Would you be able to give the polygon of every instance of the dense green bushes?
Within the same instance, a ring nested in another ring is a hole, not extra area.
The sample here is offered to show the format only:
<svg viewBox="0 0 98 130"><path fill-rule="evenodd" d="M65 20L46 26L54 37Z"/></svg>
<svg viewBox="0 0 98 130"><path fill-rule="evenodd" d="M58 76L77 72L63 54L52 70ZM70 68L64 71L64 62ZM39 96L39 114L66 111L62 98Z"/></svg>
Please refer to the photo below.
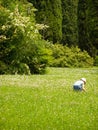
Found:
<svg viewBox="0 0 98 130"><path fill-rule="evenodd" d="M93 66L93 58L90 57L86 51L82 51L77 47L73 47L73 46L70 48L66 46L62 46L61 44L54 44L56 45L51 45L52 54L53 58L53 60L50 64L50 66L61 67L86 67Z"/></svg>
<svg viewBox="0 0 98 130"><path fill-rule="evenodd" d="M36 24L34 17L34 12L32 12L32 18L25 14L24 16L24 12L22 13L20 13L18 5L14 10L15 11L7 10L9 9L2 7L4 6L0 6L0 19L1 17L0 26L0 68L0 74L23 74L43 73L45 70L46 66L48 62L48 56L46 57L48 54L45 47L45 41L41 39L41 35L39 34L39 30L44 28L44 25L42 25ZM33 9L34 8L30 5L27 5L32 9L31 12ZM25 9L24 9L26 13L27 10Z"/></svg>
<svg viewBox="0 0 98 130"><path fill-rule="evenodd" d="M98 56L95 57L94 65L97 66L98 66Z"/></svg>

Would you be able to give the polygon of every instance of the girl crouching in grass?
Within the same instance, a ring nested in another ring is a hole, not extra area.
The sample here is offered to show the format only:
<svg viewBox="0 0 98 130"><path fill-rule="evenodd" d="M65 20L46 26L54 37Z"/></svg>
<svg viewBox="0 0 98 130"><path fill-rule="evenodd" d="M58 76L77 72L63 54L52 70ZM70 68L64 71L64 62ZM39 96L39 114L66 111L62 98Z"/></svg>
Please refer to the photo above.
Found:
<svg viewBox="0 0 98 130"><path fill-rule="evenodd" d="M73 86L73 90L78 91L86 91L85 87L86 81L86 79L85 78L81 78L81 79L75 82Z"/></svg>

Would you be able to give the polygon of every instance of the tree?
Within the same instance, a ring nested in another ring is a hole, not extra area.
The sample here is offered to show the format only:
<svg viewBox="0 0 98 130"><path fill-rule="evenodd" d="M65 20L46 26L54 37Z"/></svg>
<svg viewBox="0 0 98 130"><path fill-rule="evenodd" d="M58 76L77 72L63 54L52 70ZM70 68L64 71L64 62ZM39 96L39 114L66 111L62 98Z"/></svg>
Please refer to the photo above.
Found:
<svg viewBox="0 0 98 130"><path fill-rule="evenodd" d="M77 18L77 10L78 4L78 0L72 0L74 1L68 0L62 0L62 9L63 17L62 26L62 30L63 36L62 41L64 45L67 44L70 46L73 45L77 45L78 43L78 28L77 24L78 26L77 20L78 16Z"/></svg>
<svg viewBox="0 0 98 130"><path fill-rule="evenodd" d="M62 11L61 0L52 0L54 1L48 0L49 1L45 0L38 0L32 1L34 0L28 0L28 1L33 3L34 5L38 10L36 13L36 19L38 23L44 24L50 27L47 30L41 31L42 36L43 34L44 39L48 39L49 40L54 42L52 43L60 42L62 39Z"/></svg>
<svg viewBox="0 0 98 130"><path fill-rule="evenodd" d="M26 73L26 74L31 72L32 73L42 73L43 70L44 72L47 62L47 57L44 57L48 55L49 54L44 51L45 49L45 42L41 39L41 35L39 34L39 30L43 28L44 28L44 26L39 24L36 24L33 13L33 8L31 4L28 5L32 10L31 9L30 11L32 15L31 16L33 17L29 17L30 14L24 15L24 12L22 13L19 12L18 4L16 7L13 12L1 6L0 11L0 15L1 19L0 24L0 63L2 63L0 71L1 71L0 73L9 73L13 74L18 73ZM3 66L4 68L6 70L3 70ZM39 55L40 52L40 57ZM26 10L27 12L27 9Z"/></svg>
<svg viewBox="0 0 98 130"><path fill-rule="evenodd" d="M78 20L79 36L79 46L82 50L84 49L88 51L91 56L95 57L98 53L98 38L97 40L98 32L97 24L98 18L97 16L98 12L98 8L97 10L98 2L95 0L96 1L90 0L86 0L88 1L83 0L79 0L78 9Z"/></svg>
<svg viewBox="0 0 98 130"><path fill-rule="evenodd" d="M87 3L88 6L87 11L87 30L89 41L89 46L90 44L89 49L88 51L91 56L96 57L94 56L98 55L98 25L97 27L98 23L98 15L97 17L98 13L98 1L96 0L88 0Z"/></svg>

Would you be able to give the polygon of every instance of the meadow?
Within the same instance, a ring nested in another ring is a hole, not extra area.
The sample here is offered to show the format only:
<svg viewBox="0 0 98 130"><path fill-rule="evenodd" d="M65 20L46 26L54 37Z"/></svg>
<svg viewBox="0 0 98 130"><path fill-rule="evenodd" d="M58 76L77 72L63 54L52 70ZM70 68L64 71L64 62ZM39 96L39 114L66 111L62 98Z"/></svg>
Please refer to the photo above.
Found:
<svg viewBox="0 0 98 130"><path fill-rule="evenodd" d="M47 68L47 73L44 75L0 75L0 130L98 130L98 68L94 67L95 68ZM73 83L78 79L83 78L81 77L85 77L87 80L86 88L86 92L74 92L72 88Z"/></svg>

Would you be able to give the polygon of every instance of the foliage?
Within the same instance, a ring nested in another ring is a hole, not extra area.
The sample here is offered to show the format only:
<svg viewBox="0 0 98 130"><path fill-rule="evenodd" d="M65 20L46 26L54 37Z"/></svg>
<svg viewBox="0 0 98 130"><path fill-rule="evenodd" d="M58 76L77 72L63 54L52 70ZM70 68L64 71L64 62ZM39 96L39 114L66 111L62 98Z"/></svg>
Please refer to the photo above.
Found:
<svg viewBox="0 0 98 130"><path fill-rule="evenodd" d="M7 65L2 61L0 61L0 74L5 74L5 73L7 70Z"/></svg>
<svg viewBox="0 0 98 130"><path fill-rule="evenodd" d="M45 39L47 39L51 41L53 41L53 43L59 42L60 44L61 42L65 45L66 44L70 45L69 46L73 44L73 45L78 44L78 34L77 17L78 19L77 12L78 0L73 1L65 0L67 1L61 0L56 0L51 2L51 0L46 1L46 0L39 1L35 0L36 1L29 0L28 1L33 3L34 5L38 10L36 13L36 19L39 23L43 23L49 26L49 28L48 29L41 32Z"/></svg>
<svg viewBox="0 0 98 130"><path fill-rule="evenodd" d="M46 48L47 42L43 40L38 40L33 42L31 48L29 49L31 50L26 53L27 54L29 55L27 57L25 54L25 59L24 60L28 65L30 69L31 73L38 73L36 74L41 73L39 74L45 73L45 71L49 61L51 60L51 55L52 53L50 49Z"/></svg>
<svg viewBox="0 0 98 130"><path fill-rule="evenodd" d="M28 1L33 3L34 5L38 10L36 13L36 19L38 23L44 24L49 26L49 28L45 30L42 30L41 33L44 38L44 39L48 39L49 40L54 42L52 43L60 42L62 39L62 11L61 0L56 0L51 2L51 0L45 1L47 0L36 1L38 0L31 1L33 0L28 0Z"/></svg>
<svg viewBox="0 0 98 130"><path fill-rule="evenodd" d="M86 51L82 51L77 47L72 46L71 48L67 47L68 46L63 46L59 44L54 44L56 45L52 45L51 50L52 48L53 56L54 60L53 61L51 64L51 66L60 67L88 67L93 66L93 58L90 57Z"/></svg>
<svg viewBox="0 0 98 130"><path fill-rule="evenodd" d="M78 22L77 18L78 20L77 10L78 4L78 0L70 1L72 0L62 0L62 13L63 17L62 24L62 35L63 33L62 42L65 46L66 44L70 46L73 45L77 45L78 43L78 31L77 20Z"/></svg>
<svg viewBox="0 0 98 130"><path fill-rule="evenodd" d="M93 60L90 56L94 57L95 61L94 65L97 64L97 58L96 58L98 51L98 47L97 45L98 41L97 36L98 31L97 24L97 16L98 12L97 7L97 0L93 1L94 0L77 0L73 1L65 0L67 1L57 0L53 1L49 0L47 1L43 0L39 1L35 0L34 1L30 0L0 0L0 74L8 74L6 73L15 74L26 74L45 73L46 68L47 66L72 67L87 67L93 65ZM55 45L52 43L61 43ZM37 8L35 10L34 6ZM45 41L47 39L50 41ZM68 46L61 46L66 45Z"/></svg>
<svg viewBox="0 0 98 130"><path fill-rule="evenodd" d="M92 1L94 0L88 0L88 4L87 17L87 23L88 29L87 27L87 32L89 35L89 42L91 42L91 46L89 51L87 52L89 52L91 56L95 57L98 53L98 18L97 16L98 12L98 8L97 10L98 6L98 1L96 0Z"/></svg>
<svg viewBox="0 0 98 130"><path fill-rule="evenodd" d="M98 5L96 4L96 0L92 1L94 0L86 0L88 1L83 0L79 0L78 11L78 20L79 36L79 47L82 49L84 49L88 51L91 56L95 57L97 55L98 51L98 37L97 39L98 33L98 29L97 25L98 17L97 18L98 10Z"/></svg>
<svg viewBox="0 0 98 130"><path fill-rule="evenodd" d="M64 45L72 46L73 45L78 45L81 50L86 50L90 55L90 56L94 57L97 55L98 51L98 47L97 42L98 44L98 37L97 39L98 33L98 29L97 25L98 17L97 18L98 11L97 0L73 0L75 1L67 0L57 0L53 1L49 0L48 1L44 0L39 1L35 0L27 0L30 2L34 4L34 5L38 10L36 13L36 18L37 22L42 23L43 23L49 26L49 28L45 30L41 31L42 36L43 34L44 39L48 39L49 41L53 41L53 43L57 43L55 42L61 43Z"/></svg>
<svg viewBox="0 0 98 130"><path fill-rule="evenodd" d="M98 66L98 56L96 56L94 61L94 65L97 66Z"/></svg>
<svg viewBox="0 0 98 130"><path fill-rule="evenodd" d="M48 74L42 75L29 75L31 76L23 75L1 75L0 78L0 129L3 130L34 130L69 130L97 130L98 126L98 115L97 117L98 111L98 68L48 68ZM85 93L83 92L73 92L72 86L73 84L76 80L82 78L80 77L85 77L87 80L86 86L85 86L87 91Z"/></svg>
<svg viewBox="0 0 98 130"><path fill-rule="evenodd" d="M17 5L13 13L11 11L7 9L2 7L0 9L1 10L0 15L1 16L0 27L0 57L2 62L5 63L8 69L5 73L13 73L11 74L20 73L20 74L27 73L25 74L34 73L38 73L42 72L43 69L44 71L47 63L43 57L43 55L45 56L46 54L42 51L40 50L45 50L45 48L40 44L44 44L44 43L41 39L41 37L39 33L39 30L44 28L44 25L40 25L35 23L34 16L33 14L31 15L32 17L27 16L21 13L20 12L18 7ZM33 10L31 5L27 5L32 9L31 12ZM34 67L37 63L38 67ZM38 60L36 64L35 58L36 59ZM38 52L41 54L39 58L39 56ZM41 42L39 45L39 41ZM43 63L44 65L43 67L42 65ZM31 61L32 63L32 64L30 63ZM1 9L3 8L3 10ZM40 72L39 70L40 68ZM41 69L40 67L41 66Z"/></svg>

